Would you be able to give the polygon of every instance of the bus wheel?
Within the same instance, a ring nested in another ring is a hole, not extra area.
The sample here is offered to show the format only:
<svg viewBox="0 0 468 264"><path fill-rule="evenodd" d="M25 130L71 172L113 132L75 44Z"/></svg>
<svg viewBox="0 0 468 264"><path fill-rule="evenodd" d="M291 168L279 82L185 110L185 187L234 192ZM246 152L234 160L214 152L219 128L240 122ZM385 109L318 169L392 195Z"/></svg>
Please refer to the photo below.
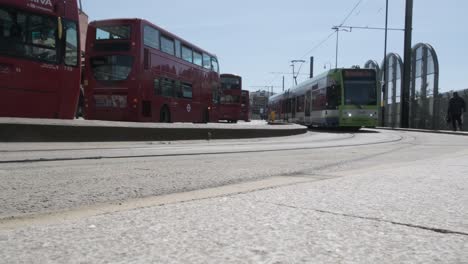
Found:
<svg viewBox="0 0 468 264"><path fill-rule="evenodd" d="M161 109L160 114L160 122L163 123L169 123L171 122L171 118L169 108L168 110L167 106L165 106Z"/></svg>
<svg viewBox="0 0 468 264"><path fill-rule="evenodd" d="M208 109L206 109L203 111L202 122L203 123L208 123L209 121L209 113Z"/></svg>
<svg viewBox="0 0 468 264"><path fill-rule="evenodd" d="M80 88L80 91L78 103L77 108L75 114L75 118L83 117L84 103L84 95L82 90Z"/></svg>

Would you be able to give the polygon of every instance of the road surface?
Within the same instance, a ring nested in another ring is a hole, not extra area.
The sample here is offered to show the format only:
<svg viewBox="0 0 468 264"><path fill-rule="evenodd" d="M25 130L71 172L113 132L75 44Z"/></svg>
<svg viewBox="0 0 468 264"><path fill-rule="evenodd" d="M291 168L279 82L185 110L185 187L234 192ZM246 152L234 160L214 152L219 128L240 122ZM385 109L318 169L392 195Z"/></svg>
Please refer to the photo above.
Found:
<svg viewBox="0 0 468 264"><path fill-rule="evenodd" d="M66 143L44 144L0 144L0 263L292 263L468 263L468 138L462 136L381 130L365 130L358 133L341 133L314 131L299 136L265 139L208 141L74 144Z"/></svg>

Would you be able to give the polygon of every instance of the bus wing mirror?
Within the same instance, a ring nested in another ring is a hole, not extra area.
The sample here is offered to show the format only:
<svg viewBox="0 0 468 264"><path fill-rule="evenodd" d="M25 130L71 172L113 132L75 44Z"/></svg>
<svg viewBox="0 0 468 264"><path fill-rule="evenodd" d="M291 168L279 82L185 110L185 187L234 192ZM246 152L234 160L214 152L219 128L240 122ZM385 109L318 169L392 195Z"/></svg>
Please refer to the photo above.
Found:
<svg viewBox="0 0 468 264"><path fill-rule="evenodd" d="M62 21L61 17L58 17L58 38L61 40L63 36L63 28Z"/></svg>

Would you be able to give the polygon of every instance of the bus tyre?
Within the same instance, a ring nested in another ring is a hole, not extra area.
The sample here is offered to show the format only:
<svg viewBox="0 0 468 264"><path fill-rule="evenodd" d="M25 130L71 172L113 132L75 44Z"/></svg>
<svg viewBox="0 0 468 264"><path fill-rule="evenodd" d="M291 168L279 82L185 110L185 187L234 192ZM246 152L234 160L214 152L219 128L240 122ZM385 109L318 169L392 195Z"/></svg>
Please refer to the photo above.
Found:
<svg viewBox="0 0 468 264"><path fill-rule="evenodd" d="M160 122L163 123L170 123L171 121L171 117L170 112L167 106L165 106L161 109L160 114Z"/></svg>
<svg viewBox="0 0 468 264"><path fill-rule="evenodd" d="M75 118L83 117L84 103L84 95L82 89L80 89L79 99L78 102L75 114Z"/></svg>
<svg viewBox="0 0 468 264"><path fill-rule="evenodd" d="M208 123L209 121L209 113L208 109L205 109L203 112L202 119L202 123Z"/></svg>

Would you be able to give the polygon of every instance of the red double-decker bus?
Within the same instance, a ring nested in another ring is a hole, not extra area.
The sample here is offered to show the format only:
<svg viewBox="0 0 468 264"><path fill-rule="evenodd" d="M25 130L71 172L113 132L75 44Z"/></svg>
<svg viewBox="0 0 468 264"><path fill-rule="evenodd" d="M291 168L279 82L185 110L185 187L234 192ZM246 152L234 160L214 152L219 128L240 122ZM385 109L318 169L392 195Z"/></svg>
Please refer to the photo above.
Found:
<svg viewBox="0 0 468 264"><path fill-rule="evenodd" d="M72 119L75 114L79 94L81 70L79 60L80 52L78 14L77 2L70 0L65 1L59 0L0 0L0 116L7 117L52 118Z"/></svg>
<svg viewBox="0 0 468 264"><path fill-rule="evenodd" d="M246 122L250 122L250 104L249 91L245 90L242 90L241 95L241 103L240 120L244 120Z"/></svg>
<svg viewBox="0 0 468 264"><path fill-rule="evenodd" d="M242 79L240 76L232 74L221 74L221 93L219 109L219 119L234 123L241 119L241 101L242 83Z"/></svg>
<svg viewBox="0 0 468 264"><path fill-rule="evenodd" d="M217 57L149 22L141 19L116 19L91 22L88 27L86 55L85 86L85 119L125 121L150 122L212 122L217 121L217 107L219 100L220 81Z"/></svg>

